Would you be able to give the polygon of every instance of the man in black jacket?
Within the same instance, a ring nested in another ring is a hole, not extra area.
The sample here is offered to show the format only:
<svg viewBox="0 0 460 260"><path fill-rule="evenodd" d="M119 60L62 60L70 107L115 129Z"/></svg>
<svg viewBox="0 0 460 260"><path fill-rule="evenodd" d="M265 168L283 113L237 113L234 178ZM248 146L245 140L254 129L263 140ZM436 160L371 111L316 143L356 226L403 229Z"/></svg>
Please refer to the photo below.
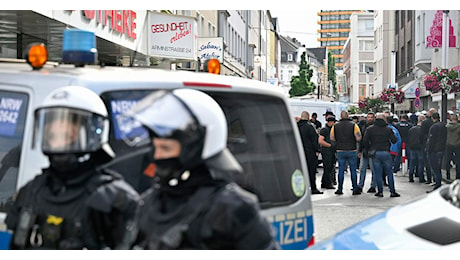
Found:
<svg viewBox="0 0 460 260"><path fill-rule="evenodd" d="M368 151L365 147L363 150L363 142L360 142L358 152L358 156L360 159L359 175L359 179L358 186L361 192L364 185L368 166L370 166L372 172L372 159L368 157ZM366 123L367 124L363 125L360 129L363 136L368 128L373 124L375 120L375 115L372 111L367 114ZM368 189L368 193L372 193L375 192L376 183L375 182L375 177L373 173L372 173L372 177L371 186L369 190Z"/></svg>
<svg viewBox="0 0 460 260"><path fill-rule="evenodd" d="M432 172L434 175L435 186L434 186L433 190L426 192L430 192L437 189L441 186L442 177L441 172L441 164L446 148L447 134L447 130L445 124L439 121L440 117L439 113L434 112L431 116L433 123L429 130L429 134L428 139L426 145L427 156L428 156Z"/></svg>
<svg viewBox="0 0 460 260"><path fill-rule="evenodd" d="M308 111L302 111L300 120L297 123L302 141L304 149L306 159L309 173L309 177L311 188L311 194L324 194L317 189L316 182L316 176L317 164L318 164L317 160L319 152L318 135L315 129L309 121L307 117Z"/></svg>
<svg viewBox="0 0 460 260"><path fill-rule="evenodd" d="M375 154L372 159L373 161L373 170L377 184L378 192L374 195L378 197L383 197L383 182L382 174L385 169L387 174L389 187L391 193L390 197L401 197L395 190L393 174L391 170L392 166L392 161L390 151L390 144L395 143L397 139L394 133L387 125L384 114L378 113L374 124L367 129L363 139L363 148L370 150L375 150Z"/></svg>
<svg viewBox="0 0 460 260"><path fill-rule="evenodd" d="M320 131L318 142L321 147L321 151L323 162L323 173L321 181L321 188L330 189L334 189L333 183L334 177L335 159L336 161L335 154L336 152L334 143L330 139L330 132L332 127L335 123L337 121L333 115L329 115L326 120L326 124Z"/></svg>
<svg viewBox="0 0 460 260"><path fill-rule="evenodd" d="M426 149L425 151L426 144L429 134L430 127L434 124L431 118L431 115L438 111L434 108L430 108L429 111L427 111L425 120L423 121L421 125L422 137L422 144L424 148L424 162L426 173L426 184L431 184L432 180L432 172L431 170L429 158L428 157Z"/></svg>
<svg viewBox="0 0 460 260"><path fill-rule="evenodd" d="M420 114L418 117L418 122L416 125L409 129L408 138L408 145L411 151L410 153L409 168L409 182L414 182L414 173L416 173L419 178L420 183L425 183L424 172L424 148L422 145L423 142L422 139L421 125L426 116Z"/></svg>

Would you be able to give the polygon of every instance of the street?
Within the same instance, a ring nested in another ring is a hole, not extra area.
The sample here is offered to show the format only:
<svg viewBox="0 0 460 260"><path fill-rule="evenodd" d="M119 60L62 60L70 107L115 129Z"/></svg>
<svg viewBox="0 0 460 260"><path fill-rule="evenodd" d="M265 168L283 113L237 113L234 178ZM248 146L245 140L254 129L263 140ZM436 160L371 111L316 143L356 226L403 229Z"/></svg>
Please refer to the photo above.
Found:
<svg viewBox="0 0 460 260"><path fill-rule="evenodd" d="M333 189L321 189L325 194L312 195L313 211L313 217L315 232L315 241L319 242L354 224L377 214L391 207L408 202L420 196L425 196L427 191L433 188L431 185L418 182L418 177L413 184L408 181L408 175L404 176L401 171L394 177L395 181L395 189L402 197L391 198L389 188L384 186L383 198L375 197L373 193L366 193L370 186L371 178L371 172L368 168L362 195L352 195L350 173L345 173L344 184L343 189L344 195L335 195ZM320 188L323 168L319 167L316 176L316 184ZM443 177L443 184L448 183ZM451 168L451 172L456 171Z"/></svg>

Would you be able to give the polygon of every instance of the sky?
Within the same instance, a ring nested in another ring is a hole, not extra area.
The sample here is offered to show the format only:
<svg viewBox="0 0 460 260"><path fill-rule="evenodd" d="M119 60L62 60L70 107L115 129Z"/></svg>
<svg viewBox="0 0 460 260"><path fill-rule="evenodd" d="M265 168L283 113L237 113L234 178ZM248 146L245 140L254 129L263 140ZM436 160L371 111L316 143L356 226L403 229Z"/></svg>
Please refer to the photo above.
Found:
<svg viewBox="0 0 460 260"><path fill-rule="evenodd" d="M280 29L280 34L284 36L288 36L292 38L296 38L300 42L308 48L313 48L321 46L318 41L319 35L318 31L319 27L317 23L318 19L318 14L319 10L308 9L290 10L271 9L270 12L273 17L277 17Z"/></svg>

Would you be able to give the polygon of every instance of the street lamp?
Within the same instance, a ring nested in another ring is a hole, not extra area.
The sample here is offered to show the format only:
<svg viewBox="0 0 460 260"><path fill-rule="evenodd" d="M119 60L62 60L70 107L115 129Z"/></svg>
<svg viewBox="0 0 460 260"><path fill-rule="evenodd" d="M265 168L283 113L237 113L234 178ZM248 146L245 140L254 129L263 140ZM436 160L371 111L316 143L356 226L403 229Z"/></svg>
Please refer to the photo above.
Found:
<svg viewBox="0 0 460 260"><path fill-rule="evenodd" d="M322 73L320 72L318 72L317 89L317 97L318 101L320 99L321 87L321 79Z"/></svg>
<svg viewBox="0 0 460 260"><path fill-rule="evenodd" d="M449 46L448 29L448 19L449 10L444 10L443 13L443 17L442 38L442 68L447 69L447 64L448 64L447 60L448 56L447 55L447 51ZM441 112L442 117L442 121L445 125L447 121L447 94L443 87L442 92L442 99L441 103L442 113Z"/></svg>

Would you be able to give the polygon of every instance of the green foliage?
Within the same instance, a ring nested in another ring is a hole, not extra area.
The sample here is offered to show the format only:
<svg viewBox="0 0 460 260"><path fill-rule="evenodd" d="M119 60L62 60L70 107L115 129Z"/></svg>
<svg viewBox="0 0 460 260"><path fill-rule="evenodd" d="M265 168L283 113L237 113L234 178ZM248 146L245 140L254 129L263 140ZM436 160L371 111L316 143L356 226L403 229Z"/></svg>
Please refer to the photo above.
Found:
<svg viewBox="0 0 460 260"><path fill-rule="evenodd" d="M337 94L337 88L335 64L335 59L336 58L332 57L332 54L329 50L328 55L328 80L332 82L334 93L335 97Z"/></svg>
<svg viewBox="0 0 460 260"><path fill-rule="evenodd" d="M350 114L359 114L361 112L359 108L354 106L353 107L349 107L348 112Z"/></svg>
<svg viewBox="0 0 460 260"><path fill-rule="evenodd" d="M312 92L315 88L314 82L310 82L313 74L313 70L309 67L311 66L306 62L306 52L302 52L304 53L301 56L301 61L299 67L299 76L292 76L290 84L291 84L291 88L289 92L290 96L290 97L297 96L302 96Z"/></svg>

